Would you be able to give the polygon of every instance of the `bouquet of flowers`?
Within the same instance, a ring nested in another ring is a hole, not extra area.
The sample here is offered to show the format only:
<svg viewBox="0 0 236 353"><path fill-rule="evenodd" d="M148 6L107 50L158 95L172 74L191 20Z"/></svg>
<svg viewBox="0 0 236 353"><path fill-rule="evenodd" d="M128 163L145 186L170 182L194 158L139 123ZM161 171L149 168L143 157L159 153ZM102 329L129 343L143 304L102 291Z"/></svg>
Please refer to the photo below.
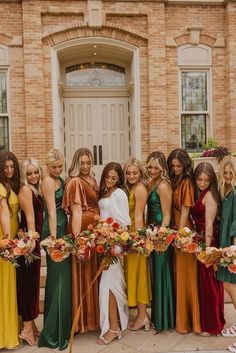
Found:
<svg viewBox="0 0 236 353"><path fill-rule="evenodd" d="M222 249L220 262L220 266L227 267L229 272L236 274L236 245L231 245L233 246L227 247Z"/></svg>
<svg viewBox="0 0 236 353"><path fill-rule="evenodd" d="M80 260L89 260L94 253L95 251L96 246L94 241L95 239L95 235L90 229L81 232L79 236L75 237L74 242L73 254Z"/></svg>
<svg viewBox="0 0 236 353"><path fill-rule="evenodd" d="M18 236L14 241L15 245L16 245L13 250L14 256L17 257L24 256L25 258L25 263L28 264L32 263L35 260L40 259L39 255L34 254L33 250L35 243L35 241L39 239L39 234L36 232L29 230L28 232L24 232L21 228L16 235Z"/></svg>
<svg viewBox="0 0 236 353"><path fill-rule="evenodd" d="M198 260L202 263L208 268L208 267L213 266L213 269L216 271L220 262L220 259L222 255L222 249L218 249L214 247L206 247L205 250L201 250L200 252L196 254Z"/></svg>
<svg viewBox="0 0 236 353"><path fill-rule="evenodd" d="M73 236L69 234L59 238L55 238L54 236L50 236L42 241L41 240L41 245L46 247L49 255L54 262L60 262L67 258L73 252L75 240Z"/></svg>
<svg viewBox="0 0 236 353"><path fill-rule="evenodd" d="M128 250L127 252L133 254L148 256L150 255L154 248L154 245L148 232L148 228L144 228L142 229L138 229L137 231L130 233L130 237L131 237Z"/></svg>
<svg viewBox="0 0 236 353"><path fill-rule="evenodd" d="M168 227L160 227L152 225L150 225L150 226L146 228L146 233L149 238L153 243L153 249L158 252L165 252L176 237L177 231L174 230Z"/></svg>
<svg viewBox="0 0 236 353"><path fill-rule="evenodd" d="M14 240L6 239L1 239L0 242L0 258L4 260L9 261L14 265L17 265L16 259L13 251L16 246Z"/></svg>
<svg viewBox="0 0 236 353"><path fill-rule="evenodd" d="M179 250L183 252L190 253L196 253L202 250L204 246L204 236L200 235L194 231L191 230L187 227L183 227L185 228L180 228L175 236L174 242L174 246Z"/></svg>

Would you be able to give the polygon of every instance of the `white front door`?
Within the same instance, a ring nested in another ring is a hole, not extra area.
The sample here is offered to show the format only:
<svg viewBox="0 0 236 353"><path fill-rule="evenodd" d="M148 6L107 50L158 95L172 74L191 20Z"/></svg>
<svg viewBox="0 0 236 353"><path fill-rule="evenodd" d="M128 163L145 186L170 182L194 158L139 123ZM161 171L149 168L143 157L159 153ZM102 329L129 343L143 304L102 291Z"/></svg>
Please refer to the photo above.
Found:
<svg viewBox="0 0 236 353"><path fill-rule="evenodd" d="M94 169L98 182L103 168L108 162L113 161L119 162L123 165L130 155L130 138L128 104L128 98L65 98L64 102L65 106L65 129L66 169L68 170L72 160L74 152L79 148L86 147L92 151L94 158Z"/></svg>

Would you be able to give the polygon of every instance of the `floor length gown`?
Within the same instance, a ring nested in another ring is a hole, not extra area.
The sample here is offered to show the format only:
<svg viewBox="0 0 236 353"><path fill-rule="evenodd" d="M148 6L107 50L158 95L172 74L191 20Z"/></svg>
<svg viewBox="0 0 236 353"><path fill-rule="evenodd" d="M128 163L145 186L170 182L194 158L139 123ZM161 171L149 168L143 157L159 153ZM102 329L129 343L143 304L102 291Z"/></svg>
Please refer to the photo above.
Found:
<svg viewBox="0 0 236 353"><path fill-rule="evenodd" d="M211 334L220 334L223 328L225 323L224 316L224 293L223 286L222 282L218 281L216 277L216 274L213 269L212 266L208 268L202 263L198 262L200 278L200 292L201 314L201 326L203 332L207 332ZM202 191L197 201L194 206L191 210L191 215L195 224L196 229L198 233L205 233L205 206L202 202L205 196L209 189L205 189L207 190ZM218 229L217 224L218 223L214 222L213 231L213 238L211 242L211 246L218 246Z"/></svg>
<svg viewBox="0 0 236 353"><path fill-rule="evenodd" d="M108 269L102 272L99 288L100 325L101 332L100 337L104 335L108 331L110 326L109 321L109 292L112 292L116 299L120 322L121 331L127 330L129 312L128 309L128 304L126 292L126 284L122 264L120 261L119 263L111 264ZM99 205L100 215L102 219L105 219L111 217L122 226L127 226L131 224L131 221L129 215L129 210L128 199L124 191L118 188L112 193L110 197L99 199Z"/></svg>
<svg viewBox="0 0 236 353"><path fill-rule="evenodd" d="M16 274L15 267L8 261L0 259L0 349L11 349L16 347L19 345L18 332L18 322L17 301L16 278ZM18 216L19 204L17 195L12 191L11 192L8 200L11 211L10 222L12 239L14 239L16 235L19 225ZM0 182L0 199L7 197L7 191L4 186ZM2 230L0 225L0 239L3 239L3 235Z"/></svg>
<svg viewBox="0 0 236 353"><path fill-rule="evenodd" d="M222 203L221 218L220 226L219 247L227 247L233 245L234 238L236 235L236 188L234 188L224 199ZM221 281L236 284L236 274L229 272L227 267L219 266L217 273L217 279Z"/></svg>
<svg viewBox="0 0 236 353"><path fill-rule="evenodd" d="M127 284L128 306L137 306L138 303L145 304L149 304L151 301L151 284L150 271L148 257L140 255L130 254L125 257L124 261L125 275ZM131 191L129 197L129 213L131 220L131 231L135 231L135 204L134 193L135 192Z"/></svg>
<svg viewBox="0 0 236 353"><path fill-rule="evenodd" d="M92 259L86 261L78 260L73 255L72 260L72 319L74 317L83 295L87 290L87 293L82 303L79 322L78 321L77 331L82 332L95 331L99 329L99 316L98 281L95 282L90 290L88 290L99 268L99 263L97 255L95 254L90 258ZM98 187L94 178L91 184L87 181L80 177L72 177L66 184L62 206L69 215L71 214L71 205L78 204L82 206L82 222L81 231L86 230L89 224L94 224L95 221L94 216L99 214L98 205ZM71 231L71 219L70 217L69 226L69 231Z"/></svg>
<svg viewBox="0 0 236 353"><path fill-rule="evenodd" d="M71 315L71 259L70 257L61 262L57 263L52 260L48 254L46 255L47 265L47 274L45 292L44 317L44 326L39 338L38 345L40 347L58 348L60 350L65 349L68 345L70 334L72 320ZM55 196L57 219L57 239L68 233L67 232L67 218L64 211L61 206L64 188L63 180L60 178L61 183L60 187L55 192ZM42 239L44 239L50 235L48 213L46 206L45 208L45 215L42 232Z"/></svg>
<svg viewBox="0 0 236 353"><path fill-rule="evenodd" d="M175 299L174 288L173 265L173 248L169 246L168 250L162 253L158 253L154 251L151 254L151 262L152 284L153 296L151 308L151 320L155 327L158 331L171 329L175 327ZM155 188L148 197L148 224L157 223L155 224L161 225L163 216L160 202L160 198L157 192L157 188Z"/></svg>
<svg viewBox="0 0 236 353"><path fill-rule="evenodd" d="M201 333L200 314L199 278L196 255L182 252L179 250L175 250L175 275L176 297L176 331L180 333L194 332ZM194 192L190 179L186 178L173 190L173 217L174 215L173 223L178 229L180 225L181 210L182 206L191 207L194 205ZM185 226L192 228L192 225L190 219Z"/></svg>
<svg viewBox="0 0 236 353"><path fill-rule="evenodd" d="M17 281L17 291L18 313L22 318L22 321L30 321L34 320L38 317L39 311L39 302L40 280L40 266L41 262L40 259L34 261L29 265L25 263L25 259L22 255L17 261L19 265L16 269ZM37 196L32 190L33 210L34 210L35 226L36 231L41 235L42 228L43 222L43 201L41 195L37 194ZM20 229L23 229L24 231L28 231L26 217L22 209L21 211L21 218ZM32 253L40 257L40 240L37 240L35 249Z"/></svg>

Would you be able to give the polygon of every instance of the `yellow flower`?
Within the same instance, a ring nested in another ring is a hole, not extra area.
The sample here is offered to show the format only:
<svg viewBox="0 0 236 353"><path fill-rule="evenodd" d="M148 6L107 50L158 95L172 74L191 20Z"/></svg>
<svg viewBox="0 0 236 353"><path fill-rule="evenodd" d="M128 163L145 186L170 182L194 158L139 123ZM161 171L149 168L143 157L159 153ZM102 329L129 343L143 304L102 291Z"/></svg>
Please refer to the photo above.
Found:
<svg viewBox="0 0 236 353"><path fill-rule="evenodd" d="M145 248L146 246L147 251L151 253L153 251L154 247L154 245L152 241L148 240L146 242Z"/></svg>
<svg viewBox="0 0 236 353"><path fill-rule="evenodd" d="M121 240L123 241L127 241L130 237L128 232L122 232L120 235Z"/></svg>

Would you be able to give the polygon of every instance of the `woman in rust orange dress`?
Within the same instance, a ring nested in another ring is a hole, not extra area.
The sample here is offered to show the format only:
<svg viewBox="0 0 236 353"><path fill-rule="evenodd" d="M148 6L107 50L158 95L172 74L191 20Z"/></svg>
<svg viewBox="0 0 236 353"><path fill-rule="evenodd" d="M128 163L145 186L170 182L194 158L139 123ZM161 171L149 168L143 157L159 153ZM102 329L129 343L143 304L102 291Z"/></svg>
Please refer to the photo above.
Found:
<svg viewBox="0 0 236 353"><path fill-rule="evenodd" d="M81 231L86 230L88 225L94 222L94 216L99 213L98 208L98 186L92 172L92 155L89 149L83 148L79 148L75 153L70 167L68 173L68 178L65 185L65 189L62 206L70 216L69 225L69 230L74 236L78 235ZM76 260L76 258L72 258L72 319L74 317L83 295L89 287L97 271L99 266L96 254L94 254L91 259L86 261ZM95 331L99 329L99 312L98 285L95 281L92 288L86 295L82 303L80 318L78 324L77 331L82 332Z"/></svg>
<svg viewBox="0 0 236 353"><path fill-rule="evenodd" d="M201 333L200 316L199 291L197 260L194 254L183 253L176 249L175 254L175 271L176 293L176 331L180 333L187 333L192 331L196 333ZM178 228L188 227L192 228L189 216L190 207L194 206L194 192L192 182L192 169L191 160L186 151L182 149L175 149L170 154L167 160L173 192L173 224Z"/></svg>

